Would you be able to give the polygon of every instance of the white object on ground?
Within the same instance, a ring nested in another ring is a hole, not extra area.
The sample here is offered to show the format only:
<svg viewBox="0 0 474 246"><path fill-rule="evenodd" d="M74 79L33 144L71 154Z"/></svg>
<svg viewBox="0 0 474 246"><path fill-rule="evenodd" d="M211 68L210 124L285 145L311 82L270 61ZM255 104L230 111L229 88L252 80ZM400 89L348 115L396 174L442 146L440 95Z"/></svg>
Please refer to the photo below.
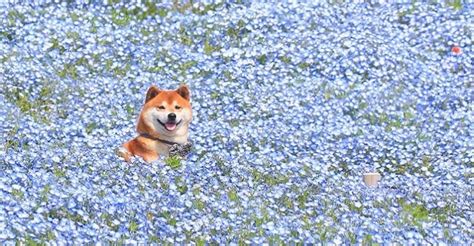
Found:
<svg viewBox="0 0 474 246"><path fill-rule="evenodd" d="M381 179L381 175L378 173L374 172L372 173L364 173L363 178L364 183L368 186L371 187L376 187L378 183Z"/></svg>

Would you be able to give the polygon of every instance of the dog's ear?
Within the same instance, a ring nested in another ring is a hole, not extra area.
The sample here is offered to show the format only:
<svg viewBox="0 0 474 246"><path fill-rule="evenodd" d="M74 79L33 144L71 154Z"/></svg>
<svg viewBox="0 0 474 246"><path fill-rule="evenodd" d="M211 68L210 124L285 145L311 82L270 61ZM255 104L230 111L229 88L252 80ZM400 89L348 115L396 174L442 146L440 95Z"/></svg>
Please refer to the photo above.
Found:
<svg viewBox="0 0 474 246"><path fill-rule="evenodd" d="M148 90L146 94L146 96L145 103L146 103L150 100L152 99L160 93L161 91L158 87L154 86L151 86Z"/></svg>
<svg viewBox="0 0 474 246"><path fill-rule="evenodd" d="M176 91L180 96L189 101L190 99L190 93L189 89L187 85L180 85L180 86Z"/></svg>

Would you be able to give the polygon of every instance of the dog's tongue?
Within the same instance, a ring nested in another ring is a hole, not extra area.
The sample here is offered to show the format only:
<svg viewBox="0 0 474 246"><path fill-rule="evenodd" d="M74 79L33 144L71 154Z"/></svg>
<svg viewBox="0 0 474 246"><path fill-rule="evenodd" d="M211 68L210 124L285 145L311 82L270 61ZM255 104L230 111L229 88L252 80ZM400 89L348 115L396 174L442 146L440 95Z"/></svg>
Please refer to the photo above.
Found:
<svg viewBox="0 0 474 246"><path fill-rule="evenodd" d="M165 123L165 126L167 130L172 131L176 128L176 124L174 123Z"/></svg>

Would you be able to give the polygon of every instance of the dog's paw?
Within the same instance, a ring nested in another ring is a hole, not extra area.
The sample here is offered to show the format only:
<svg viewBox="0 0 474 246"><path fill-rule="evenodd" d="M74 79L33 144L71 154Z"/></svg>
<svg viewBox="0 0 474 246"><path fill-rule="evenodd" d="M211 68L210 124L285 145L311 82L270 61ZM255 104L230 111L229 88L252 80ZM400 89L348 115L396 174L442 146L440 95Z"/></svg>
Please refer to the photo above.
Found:
<svg viewBox="0 0 474 246"><path fill-rule="evenodd" d="M121 146L121 147L116 148L115 151L116 155L122 158L127 162L131 162L131 160L132 154L125 148Z"/></svg>

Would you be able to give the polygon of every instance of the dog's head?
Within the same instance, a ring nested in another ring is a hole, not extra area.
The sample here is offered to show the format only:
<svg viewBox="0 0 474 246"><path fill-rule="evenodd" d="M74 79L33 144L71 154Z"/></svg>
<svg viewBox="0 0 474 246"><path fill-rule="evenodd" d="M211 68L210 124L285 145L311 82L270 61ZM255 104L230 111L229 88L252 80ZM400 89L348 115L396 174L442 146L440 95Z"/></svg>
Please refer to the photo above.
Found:
<svg viewBox="0 0 474 246"><path fill-rule="evenodd" d="M187 134L189 125L192 119L192 111L190 101L190 93L189 89L186 85L182 85L176 90L167 91L158 89L156 86L151 86L148 90L146 94L145 104L139 117L137 129L139 133L147 133L153 135L163 135L169 137L181 136Z"/></svg>

